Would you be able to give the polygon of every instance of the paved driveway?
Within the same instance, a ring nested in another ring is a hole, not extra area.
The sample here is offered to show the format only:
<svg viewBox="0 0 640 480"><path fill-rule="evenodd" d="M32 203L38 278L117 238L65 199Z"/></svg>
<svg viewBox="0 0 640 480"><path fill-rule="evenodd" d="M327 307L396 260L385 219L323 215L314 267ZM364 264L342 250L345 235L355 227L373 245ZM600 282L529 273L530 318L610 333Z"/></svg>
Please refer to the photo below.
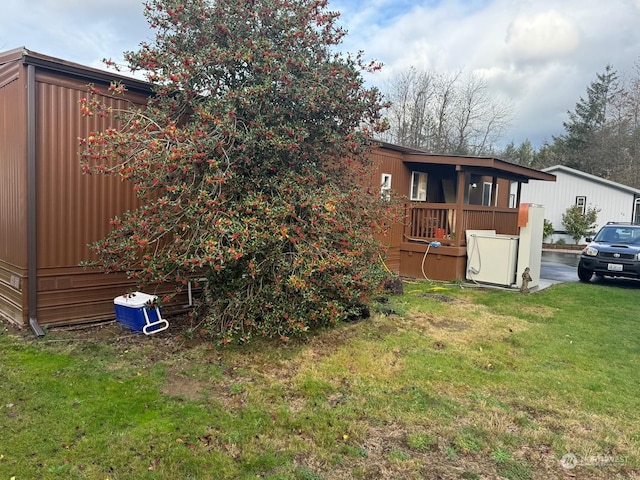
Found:
<svg viewBox="0 0 640 480"><path fill-rule="evenodd" d="M540 276L541 284L551 284L560 282L564 283L571 282L578 282L577 267L581 253L568 252L542 251L542 258ZM591 281L593 283L607 284L625 288L640 288L640 280L623 278L601 277L594 276Z"/></svg>
<svg viewBox="0 0 640 480"><path fill-rule="evenodd" d="M575 282L579 281L577 274L577 267L579 259L579 252L573 252L569 253L552 251L543 251L540 274L540 278L554 282Z"/></svg>

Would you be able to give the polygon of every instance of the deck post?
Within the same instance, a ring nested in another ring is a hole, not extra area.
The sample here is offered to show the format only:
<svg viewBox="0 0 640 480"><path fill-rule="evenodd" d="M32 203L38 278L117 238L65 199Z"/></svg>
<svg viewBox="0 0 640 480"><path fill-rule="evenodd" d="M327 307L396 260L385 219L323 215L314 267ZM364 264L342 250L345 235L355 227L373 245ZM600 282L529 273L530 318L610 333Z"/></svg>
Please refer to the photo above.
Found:
<svg viewBox="0 0 640 480"><path fill-rule="evenodd" d="M458 182L457 188L456 207L457 212L455 226L455 246L459 248L462 244L462 242L464 219L464 203L466 188L466 174L464 170L462 170L460 166L456 166Z"/></svg>

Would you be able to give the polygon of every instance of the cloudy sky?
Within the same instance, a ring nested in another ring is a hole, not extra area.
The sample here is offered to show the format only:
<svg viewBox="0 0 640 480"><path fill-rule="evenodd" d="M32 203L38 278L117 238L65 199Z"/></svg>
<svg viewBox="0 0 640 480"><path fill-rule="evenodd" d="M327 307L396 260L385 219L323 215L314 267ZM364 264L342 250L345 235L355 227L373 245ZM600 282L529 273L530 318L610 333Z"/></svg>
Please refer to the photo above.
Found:
<svg viewBox="0 0 640 480"><path fill-rule="evenodd" d="M640 0L330 0L329 8L341 12L341 23L349 31L342 49L351 52L364 51L366 57L381 61L385 65L381 72L366 79L370 84L384 88L385 82L401 71L410 67L442 73L464 72L483 76L497 96L509 99L515 109L515 118L503 141L519 143L529 138L536 147L552 136L563 133L562 123L598 73L602 73L607 64L611 64L621 77L635 74L640 60ZM142 14L142 0L4 0L0 22L0 51L23 47L44 54L95 67L102 67L101 58L119 59L123 51L136 49L140 42L150 40L152 35Z"/></svg>

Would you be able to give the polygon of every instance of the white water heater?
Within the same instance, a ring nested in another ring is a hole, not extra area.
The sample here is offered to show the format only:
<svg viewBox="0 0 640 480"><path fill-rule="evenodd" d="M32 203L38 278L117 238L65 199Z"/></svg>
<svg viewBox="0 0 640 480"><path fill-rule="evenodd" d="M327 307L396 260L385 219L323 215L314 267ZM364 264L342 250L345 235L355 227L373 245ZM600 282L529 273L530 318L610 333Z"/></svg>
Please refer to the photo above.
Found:
<svg viewBox="0 0 640 480"><path fill-rule="evenodd" d="M516 270L519 240L517 236L496 234L496 230L466 230L467 248L467 267L466 278L474 282L485 283L509 287L514 285L516 281Z"/></svg>
<svg viewBox="0 0 640 480"><path fill-rule="evenodd" d="M522 283L522 275L528 266L531 279L528 284L529 289L539 285L541 263L544 220L544 209L541 205L521 204L518 221L520 229L520 235L506 235L496 234L495 230L466 230L467 252L467 263L466 278L471 281L509 287L520 287Z"/></svg>

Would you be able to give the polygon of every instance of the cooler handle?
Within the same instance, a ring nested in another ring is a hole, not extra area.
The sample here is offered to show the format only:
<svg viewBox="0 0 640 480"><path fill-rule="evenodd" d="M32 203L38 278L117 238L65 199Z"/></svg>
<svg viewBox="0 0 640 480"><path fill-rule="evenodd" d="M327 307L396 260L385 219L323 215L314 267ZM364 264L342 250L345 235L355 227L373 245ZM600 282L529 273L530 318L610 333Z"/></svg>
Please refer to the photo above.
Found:
<svg viewBox="0 0 640 480"><path fill-rule="evenodd" d="M162 319L160 312L158 307L155 308L158 320L154 322L150 322L146 308L143 308L143 312L145 319L146 324L143 328L143 334L148 335L153 334L167 329L169 325L168 321L166 319ZM157 328L150 332L148 328L157 326L158 325L164 325L158 328Z"/></svg>

